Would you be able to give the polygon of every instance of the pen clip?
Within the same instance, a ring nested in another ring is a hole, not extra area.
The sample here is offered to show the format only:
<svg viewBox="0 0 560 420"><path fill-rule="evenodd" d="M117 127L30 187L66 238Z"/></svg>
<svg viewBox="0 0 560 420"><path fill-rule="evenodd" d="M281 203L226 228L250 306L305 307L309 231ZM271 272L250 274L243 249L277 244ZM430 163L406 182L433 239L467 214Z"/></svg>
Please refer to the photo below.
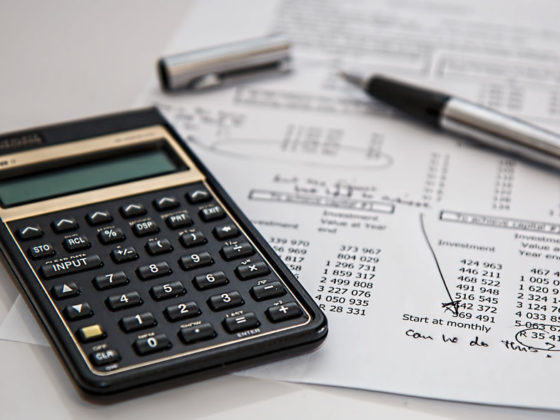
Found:
<svg viewBox="0 0 560 420"><path fill-rule="evenodd" d="M256 38L200 50L178 54L162 58L158 63L158 67L161 84L164 89L170 91L181 89L192 90L198 90L222 85L233 81L237 81L271 73L285 72L290 70L290 53L291 43L283 34L273 34L264 37Z"/></svg>

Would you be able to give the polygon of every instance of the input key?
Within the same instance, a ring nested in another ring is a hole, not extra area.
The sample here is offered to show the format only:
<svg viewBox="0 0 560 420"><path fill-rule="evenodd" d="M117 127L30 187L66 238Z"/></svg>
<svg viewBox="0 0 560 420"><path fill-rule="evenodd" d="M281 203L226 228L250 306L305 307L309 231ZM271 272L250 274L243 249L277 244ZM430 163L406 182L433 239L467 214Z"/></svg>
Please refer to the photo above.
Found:
<svg viewBox="0 0 560 420"><path fill-rule="evenodd" d="M93 269L103 266L101 259L98 255L82 255L76 257L51 263L43 264L40 268L40 272L43 277L48 279Z"/></svg>

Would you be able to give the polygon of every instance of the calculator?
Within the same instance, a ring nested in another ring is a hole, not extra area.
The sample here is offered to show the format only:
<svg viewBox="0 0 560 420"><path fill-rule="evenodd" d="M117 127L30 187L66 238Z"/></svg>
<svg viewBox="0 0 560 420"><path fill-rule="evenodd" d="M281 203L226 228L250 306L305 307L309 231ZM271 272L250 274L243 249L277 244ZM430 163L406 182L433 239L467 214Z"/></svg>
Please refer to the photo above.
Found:
<svg viewBox="0 0 560 420"><path fill-rule="evenodd" d="M0 136L0 237L3 256L76 383L87 392L107 394L176 376L213 372L315 348L327 335L327 322L323 313L196 155L181 139L157 109L151 108L29 130Z"/></svg>

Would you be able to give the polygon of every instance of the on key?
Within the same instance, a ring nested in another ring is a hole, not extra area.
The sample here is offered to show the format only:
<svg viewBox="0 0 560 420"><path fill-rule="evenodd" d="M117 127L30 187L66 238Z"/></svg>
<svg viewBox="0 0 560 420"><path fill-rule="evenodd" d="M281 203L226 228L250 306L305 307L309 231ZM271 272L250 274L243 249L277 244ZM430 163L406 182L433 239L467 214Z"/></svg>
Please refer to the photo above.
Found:
<svg viewBox="0 0 560 420"><path fill-rule="evenodd" d="M103 263L98 255L90 255L88 256L82 256L58 262L43 264L40 268L41 275L45 278L53 278L74 273L85 271L101 267Z"/></svg>
<svg viewBox="0 0 560 420"><path fill-rule="evenodd" d="M104 350L95 352L90 355L90 359L95 366L102 366L118 362L120 359L120 355L116 350L112 349L107 349L109 350Z"/></svg>

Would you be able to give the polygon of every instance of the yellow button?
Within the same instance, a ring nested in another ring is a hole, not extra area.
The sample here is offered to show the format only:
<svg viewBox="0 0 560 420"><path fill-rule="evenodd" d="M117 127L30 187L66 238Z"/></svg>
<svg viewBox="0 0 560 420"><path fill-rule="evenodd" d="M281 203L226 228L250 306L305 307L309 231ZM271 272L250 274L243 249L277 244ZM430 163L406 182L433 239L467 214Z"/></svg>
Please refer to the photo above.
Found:
<svg viewBox="0 0 560 420"><path fill-rule="evenodd" d="M84 327L79 330L79 334L82 341L89 341L97 339L104 337L105 334L102 328L99 324L95 324L85 327Z"/></svg>

